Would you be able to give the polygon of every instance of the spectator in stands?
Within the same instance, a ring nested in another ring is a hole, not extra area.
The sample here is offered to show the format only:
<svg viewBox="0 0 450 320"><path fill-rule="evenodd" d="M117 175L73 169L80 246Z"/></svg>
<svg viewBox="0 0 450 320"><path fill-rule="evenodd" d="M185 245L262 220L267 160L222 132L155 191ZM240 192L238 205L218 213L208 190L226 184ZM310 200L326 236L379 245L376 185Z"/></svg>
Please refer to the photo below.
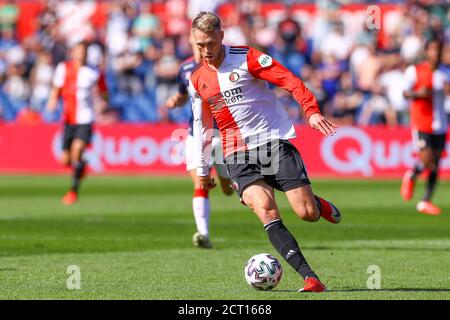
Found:
<svg viewBox="0 0 450 320"><path fill-rule="evenodd" d="M26 67L25 64L26 53L21 46L16 46L7 50L6 57L7 69L6 80L4 84L4 91L8 96L10 101L13 105L16 110L17 111L26 104L28 99L30 95L30 89L29 85L24 76L25 76Z"/></svg>
<svg viewBox="0 0 450 320"><path fill-rule="evenodd" d="M249 35L249 42L262 49L262 51L268 52L268 50L272 45L274 43L277 36L277 30L276 30L268 25L267 21L264 17L260 16L255 16L257 17L253 17L253 23L251 31Z"/></svg>
<svg viewBox="0 0 450 320"><path fill-rule="evenodd" d="M161 58L156 62L155 69L155 73L157 77L156 94L156 101L159 115L162 121L169 121L167 110L164 106L168 98L176 93L177 89L177 84L176 80L178 72L179 62L175 55L175 49L173 40L169 38L163 41Z"/></svg>
<svg viewBox="0 0 450 320"><path fill-rule="evenodd" d="M322 87L326 91L328 99L331 99L339 89L339 79L340 75L345 69L344 65L338 61L334 55L326 55L322 56L322 60L318 67L318 71L320 74L322 82Z"/></svg>
<svg viewBox="0 0 450 320"><path fill-rule="evenodd" d="M247 39L241 26L240 21L239 13L236 11L234 11L229 13L226 17L222 19L222 24L225 35L223 40L226 45L237 46L243 45L247 45Z"/></svg>
<svg viewBox="0 0 450 320"><path fill-rule="evenodd" d="M277 29L278 29L277 36L273 45L269 49L269 54L274 58L284 65L297 76L300 76L300 71L306 61L305 55L307 50L306 43L302 36L302 31L299 24L292 16L290 11L288 9L287 17L279 23Z"/></svg>
<svg viewBox="0 0 450 320"><path fill-rule="evenodd" d="M66 45L70 47L82 41L87 41L93 39L95 34L94 28L92 24L92 19L97 9L98 5L96 1L58 1L56 7L56 12L58 20L58 32L66 42Z"/></svg>
<svg viewBox="0 0 450 320"><path fill-rule="evenodd" d="M11 0L2 1L4 2L4 3L0 5L0 29L8 28L9 29L15 30L20 11L19 12L19 8L15 2L15 1Z"/></svg>
<svg viewBox="0 0 450 320"><path fill-rule="evenodd" d="M183 116L156 111L172 90L176 66L191 54L188 41L187 19L202 10L220 12L227 28L225 35L229 43L242 45L247 43L257 46L284 64L295 74L300 76L315 95L322 110L348 120L358 123L361 107L355 107L356 101L372 110L384 109L385 99L396 112L398 122L404 124L408 120L398 88L401 83L400 76L404 65L420 56L420 46L431 35L440 34L450 40L450 10L439 1L411 1L383 16L383 29L369 29L365 22L359 25L357 21L342 20L343 15L340 7L349 3L344 1L317 0L315 13L296 10L298 3L287 1L279 2L275 7L284 6L283 10L267 10L271 1L253 0L224 0L206 1L202 0L138 1L116 0L105 2L100 5L98 1L42 1L42 11L36 19L37 29L33 38L16 38L15 29L20 13L15 1L5 0L0 3L0 103L2 115L8 121L15 119L18 110L28 106L38 111L44 100L46 76L54 65L66 59L67 39L87 38L98 40L89 48L90 64L105 68L110 92L110 104L115 110L103 105L98 111L98 121L114 122L119 115L121 121L183 121ZM291 108L292 102L282 91L278 93L292 117L298 119L298 112ZM385 114L381 116L371 115L367 121L371 123L384 122ZM450 58L443 57L442 69L450 75ZM97 22L99 16L108 18L103 24ZM380 89L374 93L372 85L375 81ZM53 66L48 64L46 55L50 55ZM56 120L44 114L45 121ZM364 102L359 101L362 91L364 95ZM450 99L446 109L450 114Z"/></svg>
<svg viewBox="0 0 450 320"><path fill-rule="evenodd" d="M356 120L361 107L363 103L363 94L354 87L351 74L349 72L345 72L340 76L339 83L339 90L333 98L330 104L330 110L327 110L327 114L328 114L337 122L343 125L352 125L356 124Z"/></svg>
<svg viewBox="0 0 450 320"><path fill-rule="evenodd" d="M31 109L40 112L44 112L47 101L51 90L54 68L52 62L52 58L50 53L46 51L42 51L38 54L38 58L31 71L30 78L31 92L31 96L30 105Z"/></svg>
<svg viewBox="0 0 450 320"><path fill-rule="evenodd" d="M9 49L18 45L18 43L15 39L14 30L11 26L5 26L0 29L0 56L4 56Z"/></svg>
<svg viewBox="0 0 450 320"><path fill-rule="evenodd" d="M327 93L322 86L322 82L320 74L316 72L311 65L305 64L301 70L301 74L300 76L303 81L308 88L315 96L320 108L321 112L324 112L325 106L328 99Z"/></svg>
<svg viewBox="0 0 450 320"><path fill-rule="evenodd" d="M126 45L121 53L111 58L112 67L116 75L118 84L118 89L122 92L130 95L141 94L144 90L144 84L142 79L137 72L138 68L143 62L143 56L140 48L139 39L135 38L131 33L128 33L126 41Z"/></svg>
<svg viewBox="0 0 450 320"><path fill-rule="evenodd" d="M136 38L139 42L139 46L141 51L145 51L150 44L152 43L154 35L158 32L158 29L162 27L160 22L157 16L149 12L150 8L150 3L143 3L139 15L132 22L132 33Z"/></svg>
<svg viewBox="0 0 450 320"><path fill-rule="evenodd" d="M347 60L353 47L353 43L348 34L344 33L344 26L341 20L331 23L331 31L323 39L321 43L320 50L322 56L334 56L337 60L342 62Z"/></svg>
<svg viewBox="0 0 450 320"><path fill-rule="evenodd" d="M371 43L365 47L367 51L366 52L366 56L358 61L354 66L355 76L357 88L363 92L367 95L370 95L370 91L377 77L382 65L381 57L377 53L377 49L375 44Z"/></svg>
<svg viewBox="0 0 450 320"><path fill-rule="evenodd" d="M367 126L368 125L382 125L395 126L397 123L397 115L395 110L389 103L383 91L382 87L378 84L374 83L372 90L373 93L368 100L364 103L361 115L358 124Z"/></svg>
<svg viewBox="0 0 450 320"><path fill-rule="evenodd" d="M403 97L405 63L401 60L399 56L394 55L387 59L386 59L382 70L376 81L386 98L391 107L395 110L398 124L405 125L409 124L409 118L408 101Z"/></svg>

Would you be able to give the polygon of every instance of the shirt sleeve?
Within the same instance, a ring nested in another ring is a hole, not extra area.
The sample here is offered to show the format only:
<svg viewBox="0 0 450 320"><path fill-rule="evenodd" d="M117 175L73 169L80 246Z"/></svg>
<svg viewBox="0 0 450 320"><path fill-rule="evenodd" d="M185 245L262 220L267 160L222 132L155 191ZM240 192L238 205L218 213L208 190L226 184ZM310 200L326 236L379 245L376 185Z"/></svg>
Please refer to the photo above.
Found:
<svg viewBox="0 0 450 320"><path fill-rule="evenodd" d="M302 80L297 77L285 67L271 57L251 47L248 52L247 59L248 70L253 77L267 81L284 89L291 93L295 100L300 104L304 111L307 118L316 113L321 113L316 99L309 89L305 85Z"/></svg>
<svg viewBox="0 0 450 320"><path fill-rule="evenodd" d="M185 77L185 73L183 72L182 68L180 68L177 75L178 91L178 93L183 94L188 94L188 85L187 81L182 77Z"/></svg>
<svg viewBox="0 0 450 320"><path fill-rule="evenodd" d="M194 153L193 158L196 159L197 175L200 176L205 176L209 175L209 162L211 155L211 145L213 134L213 116L211 111L208 106L199 95L191 81L190 80L188 89L192 107L193 117L193 123Z"/></svg>
<svg viewBox="0 0 450 320"><path fill-rule="evenodd" d="M53 78L53 85L58 88L62 88L64 86L65 78L65 73L66 71L65 64L62 62L57 65Z"/></svg>
<svg viewBox="0 0 450 320"><path fill-rule="evenodd" d="M416 69L414 65L411 65L405 70L404 75L404 91L407 91L412 90L416 83Z"/></svg>

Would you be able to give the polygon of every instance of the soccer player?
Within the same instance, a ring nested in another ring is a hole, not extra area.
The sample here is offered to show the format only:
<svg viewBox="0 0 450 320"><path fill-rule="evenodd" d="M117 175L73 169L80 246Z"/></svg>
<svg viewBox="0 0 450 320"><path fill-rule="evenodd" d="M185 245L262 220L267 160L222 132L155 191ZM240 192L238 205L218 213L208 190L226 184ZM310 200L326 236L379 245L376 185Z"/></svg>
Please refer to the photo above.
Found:
<svg viewBox="0 0 450 320"><path fill-rule="evenodd" d="M192 129L193 115L191 114L188 130L188 135L185 141L185 152L186 168L192 179L194 186L194 191L192 205L197 230L194 234L192 240L195 246L208 249L213 248L209 235L210 205L209 196L209 190L200 188L199 181L196 174L196 162L194 148L193 127ZM193 71L197 66L201 59L200 54L196 47L192 46L194 55L183 62L180 66L177 79L179 85L177 93L166 101L166 107L170 109L177 107L184 106L189 99L188 91L189 79ZM226 168L221 159L221 139L216 135L213 137L211 149L215 151L216 155L215 159L211 158L210 165L214 159L215 168L224 194L229 196L234 192L230 185L231 181Z"/></svg>
<svg viewBox="0 0 450 320"><path fill-rule="evenodd" d="M71 205L77 201L80 182L85 174L86 162L83 157L86 147L90 144L95 113L93 103L95 93L106 94L106 86L103 78L98 70L86 65L87 43L81 42L74 45L70 51L70 60L59 63L55 71L52 90L47 105L47 110L53 112L57 107L58 100L61 95L63 103L64 137L63 135L61 162L64 166L71 166L73 170L72 183L70 190L66 193L62 199L62 203L66 205Z"/></svg>
<svg viewBox="0 0 450 320"><path fill-rule="evenodd" d="M299 218L311 222L316 222L322 217L333 223L339 223L341 219L338 209L331 203L315 195L312 191L305 167L298 151L288 140L295 137L295 130L285 110L278 104L275 94L268 86L269 82L289 91L304 110L310 125L327 136L335 133L336 126L321 115L316 99L300 79L296 77L287 69L269 56L247 46L226 46L222 44L224 33L221 28L220 19L212 13L202 12L192 21L192 30L195 44L199 50L203 59L190 77L189 93L193 103L195 151L199 158L197 169L201 188L209 189L215 186L209 175L208 165L205 161L206 151L205 147L211 139L210 129L215 118L222 135L225 161L234 186L244 204L256 214L262 223L273 246L280 254L304 279L304 286L299 291L321 292L327 289L310 267L302 253L296 240L283 223L275 200L274 189L284 191L293 210Z"/></svg>
<svg viewBox="0 0 450 320"><path fill-rule="evenodd" d="M416 178L427 169L428 175L425 192L421 201L417 204L416 209L421 213L438 216L442 210L430 201L438 180L439 161L446 144L446 134L449 127L444 109L444 95L450 91L448 80L443 72L438 69L440 62L443 43L437 39L432 39L425 44L425 60L418 64L409 66L405 71L405 84L404 97L411 100L410 107L410 115L414 148L418 152L419 160L413 169L406 172L403 177L400 193L404 200L408 201L413 197Z"/></svg>

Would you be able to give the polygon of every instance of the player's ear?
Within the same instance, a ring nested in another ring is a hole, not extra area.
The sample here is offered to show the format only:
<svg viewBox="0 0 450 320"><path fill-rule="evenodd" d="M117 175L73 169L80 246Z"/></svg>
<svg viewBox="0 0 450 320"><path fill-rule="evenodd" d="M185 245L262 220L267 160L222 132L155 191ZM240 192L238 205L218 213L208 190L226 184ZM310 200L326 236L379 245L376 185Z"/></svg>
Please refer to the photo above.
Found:
<svg viewBox="0 0 450 320"><path fill-rule="evenodd" d="M224 38L224 32L222 29L220 32L220 38L222 42Z"/></svg>

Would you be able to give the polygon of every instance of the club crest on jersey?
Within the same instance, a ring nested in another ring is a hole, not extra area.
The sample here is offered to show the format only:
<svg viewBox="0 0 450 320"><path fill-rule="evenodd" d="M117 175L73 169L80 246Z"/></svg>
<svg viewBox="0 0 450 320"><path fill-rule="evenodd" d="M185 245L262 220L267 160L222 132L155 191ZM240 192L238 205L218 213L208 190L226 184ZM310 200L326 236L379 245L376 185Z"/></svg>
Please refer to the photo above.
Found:
<svg viewBox="0 0 450 320"><path fill-rule="evenodd" d="M258 59L259 64L264 68L272 65L272 58L269 56L265 54L262 54Z"/></svg>
<svg viewBox="0 0 450 320"><path fill-rule="evenodd" d="M229 76L229 80L233 83L235 83L239 80L240 76L237 72L233 71L234 72L231 72Z"/></svg>

